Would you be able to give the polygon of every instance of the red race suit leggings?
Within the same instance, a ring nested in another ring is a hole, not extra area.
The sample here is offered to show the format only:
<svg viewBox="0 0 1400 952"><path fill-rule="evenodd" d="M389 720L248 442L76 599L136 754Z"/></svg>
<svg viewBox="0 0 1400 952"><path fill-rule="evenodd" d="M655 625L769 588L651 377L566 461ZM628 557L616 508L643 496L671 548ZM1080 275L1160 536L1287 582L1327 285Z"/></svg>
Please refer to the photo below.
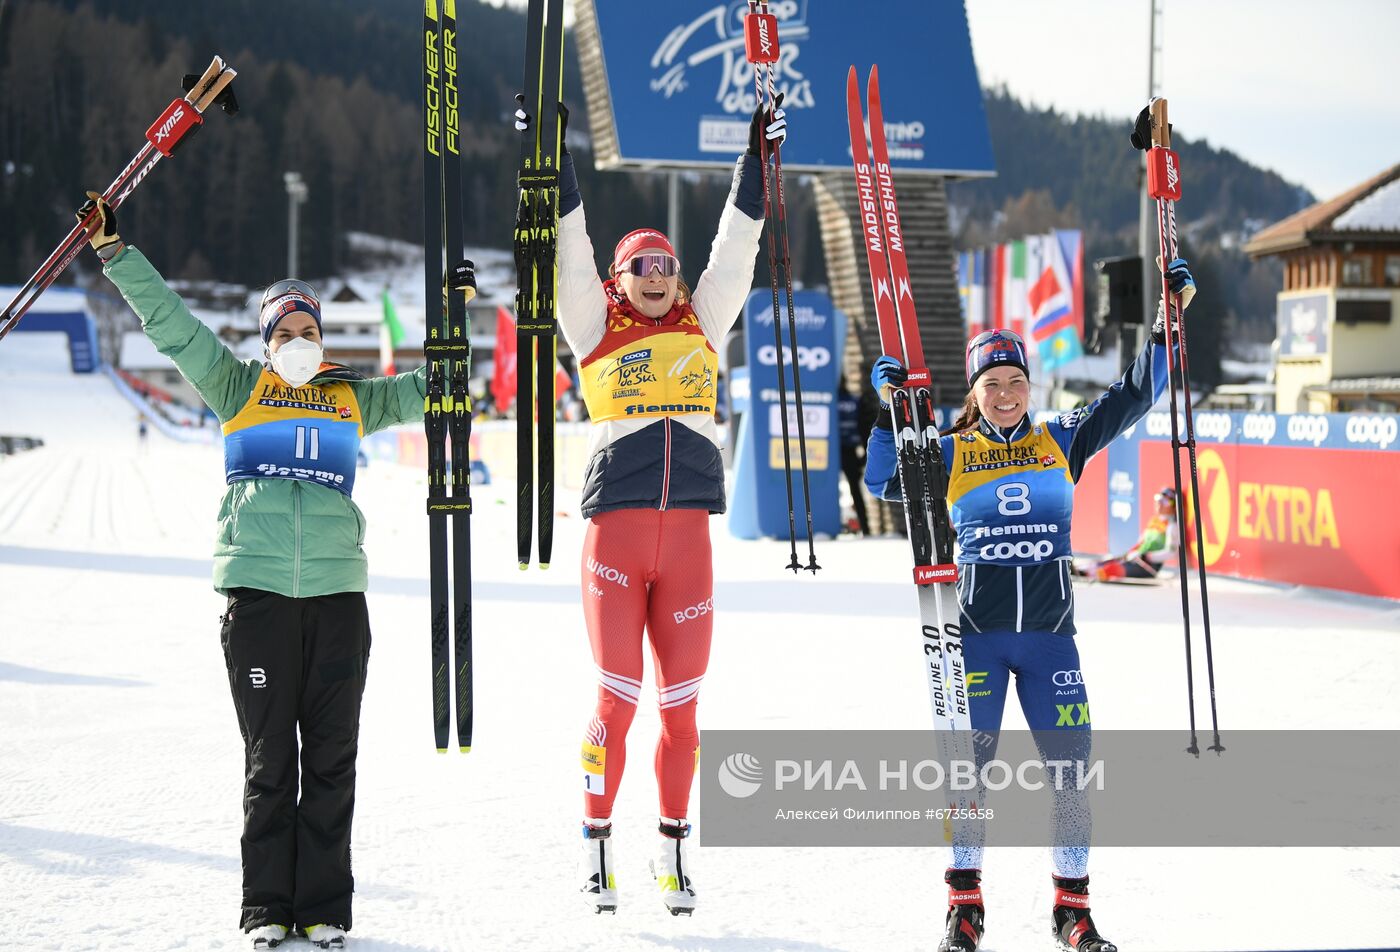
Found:
<svg viewBox="0 0 1400 952"><path fill-rule="evenodd" d="M602 513L591 519L583 549L582 582L584 615L599 679L597 705L583 742L582 757L585 780L585 817L609 819L626 760L626 739L642 689L644 629L649 635L661 718L661 733L655 755L661 817L685 818L699 745L696 715L698 693L708 662L713 624L713 574L708 511L629 509Z"/></svg>

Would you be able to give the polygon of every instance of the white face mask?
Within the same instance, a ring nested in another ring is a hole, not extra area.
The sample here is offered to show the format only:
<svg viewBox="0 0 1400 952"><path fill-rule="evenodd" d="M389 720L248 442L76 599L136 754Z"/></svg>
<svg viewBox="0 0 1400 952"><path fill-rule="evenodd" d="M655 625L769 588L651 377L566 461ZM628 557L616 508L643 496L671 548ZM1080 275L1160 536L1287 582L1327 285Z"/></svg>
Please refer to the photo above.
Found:
<svg viewBox="0 0 1400 952"><path fill-rule="evenodd" d="M320 345L304 338L294 338L281 345L276 351L270 352L269 358L274 370L292 387L300 387L313 378L322 363L323 351Z"/></svg>

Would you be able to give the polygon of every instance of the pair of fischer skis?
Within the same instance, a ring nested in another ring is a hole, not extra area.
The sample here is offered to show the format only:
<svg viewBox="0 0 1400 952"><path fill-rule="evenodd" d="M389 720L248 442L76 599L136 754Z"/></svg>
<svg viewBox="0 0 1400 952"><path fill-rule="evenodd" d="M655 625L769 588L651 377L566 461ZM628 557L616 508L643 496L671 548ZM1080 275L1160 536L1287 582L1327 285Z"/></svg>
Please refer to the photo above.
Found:
<svg viewBox="0 0 1400 952"><path fill-rule="evenodd" d="M1178 527L1186 526L1182 479L1181 449L1187 449L1190 481L1190 496L1193 517L1213 738L1210 750L1222 753L1218 722L1197 463L1191 391L1189 385L1183 302L1171 292L1166 267L1179 255L1174 203L1181 198L1180 162L1172 148L1166 98L1153 98L1138 121L1139 130L1146 122L1148 129L1134 132L1134 145L1147 151L1148 193L1156 201L1159 229L1159 250L1162 267L1161 298L1166 327L1172 452ZM1195 711L1187 547L1179 545L1179 575L1184 629L1190 732L1189 753L1199 756ZM1181 439L1178 406L1178 388L1182 394L1185 441Z"/></svg>
<svg viewBox="0 0 1400 952"><path fill-rule="evenodd" d="M796 573L804 568L814 574L820 569L815 556L805 432L805 418L801 385L787 220L783 185L780 142L770 144L766 136L759 135L760 159L763 170L765 225L772 302L784 467L784 480L788 509L790 561L786 567ZM769 10L767 0L748 0L749 12L745 19L745 45L747 60L753 64L756 101L770 117L778 106L775 94L774 67L780 52L777 19ZM800 565L796 544L796 521L792 482L791 448L785 367L790 364L792 368L796 423L809 555L807 566ZM790 347L783 345L778 271L780 262L782 270ZM777 234L781 236L781 254L779 258Z"/></svg>
<svg viewBox="0 0 1400 952"><path fill-rule="evenodd" d="M513 249L517 272L516 319L517 346L516 403L517 435L517 557L522 571L530 564L536 509L538 513L539 566L548 569L552 554L554 505L554 472L555 370L557 359L556 293L557 289L557 243L559 208L559 169L563 144L562 88L563 66L563 0L530 0L527 15L523 108L531 119L523 133L518 181L519 191Z"/></svg>
<svg viewBox="0 0 1400 952"><path fill-rule="evenodd" d="M439 753L447 750L451 712L449 681L455 679L456 727L459 750L464 753L471 750L473 721L470 532L470 447L471 407L468 386L470 367L470 334L466 306L476 292L472 262L463 258L463 240L456 0L443 0L440 15L437 0L424 0L424 86L425 356L427 371L424 424L427 439L430 578L430 627L434 737ZM451 526L451 593L449 599L448 522ZM453 653L449 656L449 600ZM450 477L447 456L449 437L451 449Z"/></svg>
<svg viewBox="0 0 1400 952"><path fill-rule="evenodd" d="M195 133L203 121L203 113L216 103L230 116L237 114L238 106L230 85L238 73L216 55L202 75L189 74L184 79L185 96L172 101L146 131L146 142L101 195L112 209L119 208L159 162L170 156ZM77 256L94 231L100 226L100 216L95 208L71 230L7 305L0 319L0 340L9 333L44 292Z"/></svg>

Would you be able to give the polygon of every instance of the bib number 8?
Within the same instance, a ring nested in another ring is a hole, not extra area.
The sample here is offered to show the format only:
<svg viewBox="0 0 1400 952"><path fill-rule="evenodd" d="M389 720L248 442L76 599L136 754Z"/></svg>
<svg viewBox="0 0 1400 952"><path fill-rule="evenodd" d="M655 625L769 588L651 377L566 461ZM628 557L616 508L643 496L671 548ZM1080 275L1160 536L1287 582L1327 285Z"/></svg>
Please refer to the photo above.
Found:
<svg viewBox="0 0 1400 952"><path fill-rule="evenodd" d="M996 494L999 501L998 510L1000 514L1009 516L1024 515L1030 511L1029 487L1026 483L1015 482L997 486Z"/></svg>

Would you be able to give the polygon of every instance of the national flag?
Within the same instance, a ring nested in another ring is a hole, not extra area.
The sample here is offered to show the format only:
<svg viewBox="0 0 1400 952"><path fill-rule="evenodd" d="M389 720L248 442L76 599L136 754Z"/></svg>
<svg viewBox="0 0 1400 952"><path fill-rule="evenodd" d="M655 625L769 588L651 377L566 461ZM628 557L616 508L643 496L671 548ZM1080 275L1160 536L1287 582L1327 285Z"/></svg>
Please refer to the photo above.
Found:
<svg viewBox="0 0 1400 952"><path fill-rule="evenodd" d="M1023 337L1026 333L1026 324L1029 313L1027 297L1026 243L1022 241L1013 241L1005 246L1005 263L1003 295L1003 310L1001 326Z"/></svg>
<svg viewBox="0 0 1400 952"><path fill-rule="evenodd" d="M1069 275L1071 287L1071 308L1081 340L1084 333L1084 306L1083 247L1082 232L1078 230L1058 230L1053 233L1060 246L1062 257Z"/></svg>
<svg viewBox="0 0 1400 952"><path fill-rule="evenodd" d="M1072 302L1074 289L1057 235L1051 234L1035 238L1040 273L1034 277L1028 295L1028 303L1031 311L1032 333L1043 368L1049 372L1083 354L1079 333L1074 321Z"/></svg>
<svg viewBox="0 0 1400 952"><path fill-rule="evenodd" d="M403 326L399 320L394 306L387 289L382 294L383 315L380 333L380 348L381 370L384 375L392 375L397 372L394 357L394 350L401 345L406 336Z"/></svg>
<svg viewBox="0 0 1400 952"><path fill-rule="evenodd" d="M515 324L505 307L499 306L497 313L496 337L494 356L494 369L490 387L498 414L505 414L516 394L517 353Z"/></svg>

